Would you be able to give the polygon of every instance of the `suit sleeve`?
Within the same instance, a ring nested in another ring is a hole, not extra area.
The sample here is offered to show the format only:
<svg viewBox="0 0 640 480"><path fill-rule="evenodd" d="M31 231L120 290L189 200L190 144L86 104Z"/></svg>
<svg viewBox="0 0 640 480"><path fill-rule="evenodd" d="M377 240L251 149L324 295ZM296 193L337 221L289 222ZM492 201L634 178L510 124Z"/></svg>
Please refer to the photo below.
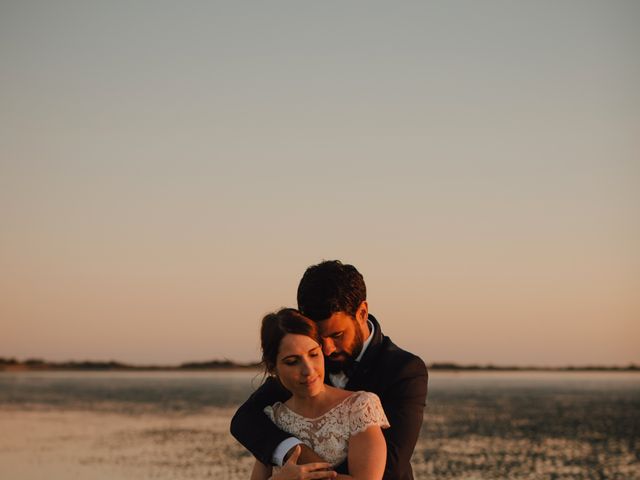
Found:
<svg viewBox="0 0 640 480"><path fill-rule="evenodd" d="M397 376L397 380L390 385L384 396L383 406L391 427L383 431L387 445L387 461L383 480L394 480L400 478L405 478L406 471L410 466L410 460L418 438L423 420L423 416L427 393L428 373L424 363L419 357L414 357L411 361L404 365Z"/></svg>
<svg viewBox="0 0 640 480"><path fill-rule="evenodd" d="M280 443L291 435L279 429L262 410L267 406L279 401L285 401L290 397L290 393L285 389L274 378L270 378L255 391L244 404L239 407L232 419L230 427L231 434L261 462L266 465L271 465L273 452Z"/></svg>

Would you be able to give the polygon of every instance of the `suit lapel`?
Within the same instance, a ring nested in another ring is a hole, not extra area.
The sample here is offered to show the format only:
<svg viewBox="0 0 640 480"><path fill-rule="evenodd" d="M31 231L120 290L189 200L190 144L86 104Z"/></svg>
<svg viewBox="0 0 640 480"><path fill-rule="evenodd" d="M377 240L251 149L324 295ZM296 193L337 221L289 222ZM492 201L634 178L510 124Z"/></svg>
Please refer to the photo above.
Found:
<svg viewBox="0 0 640 480"><path fill-rule="evenodd" d="M369 315L369 319L374 326L374 335L368 347L353 373L346 384L345 389L353 391L366 389L367 381L371 374L371 370L378 351L383 341L383 335L379 324L373 315Z"/></svg>

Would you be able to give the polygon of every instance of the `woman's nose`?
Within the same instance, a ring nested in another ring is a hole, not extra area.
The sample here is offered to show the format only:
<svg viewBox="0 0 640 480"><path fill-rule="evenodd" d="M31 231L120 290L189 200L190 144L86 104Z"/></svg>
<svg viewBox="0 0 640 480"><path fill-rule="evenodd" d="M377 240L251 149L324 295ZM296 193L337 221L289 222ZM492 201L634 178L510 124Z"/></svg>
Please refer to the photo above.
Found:
<svg viewBox="0 0 640 480"><path fill-rule="evenodd" d="M302 369L301 371L302 375L307 376L312 372L312 368L308 360L303 360L301 365Z"/></svg>

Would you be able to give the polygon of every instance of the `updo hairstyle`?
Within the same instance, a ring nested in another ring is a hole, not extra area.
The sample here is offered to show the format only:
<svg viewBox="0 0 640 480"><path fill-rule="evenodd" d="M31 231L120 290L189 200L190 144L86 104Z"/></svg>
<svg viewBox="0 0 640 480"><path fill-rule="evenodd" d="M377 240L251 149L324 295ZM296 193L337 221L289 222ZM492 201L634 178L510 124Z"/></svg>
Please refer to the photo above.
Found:
<svg viewBox="0 0 640 480"><path fill-rule="evenodd" d="M266 373L270 374L274 373L281 341L285 335L290 334L304 335L312 339L319 344L321 344L319 335L316 323L303 315L297 310L290 308L285 308L275 313L269 313L262 319L261 330L261 338L262 360Z"/></svg>

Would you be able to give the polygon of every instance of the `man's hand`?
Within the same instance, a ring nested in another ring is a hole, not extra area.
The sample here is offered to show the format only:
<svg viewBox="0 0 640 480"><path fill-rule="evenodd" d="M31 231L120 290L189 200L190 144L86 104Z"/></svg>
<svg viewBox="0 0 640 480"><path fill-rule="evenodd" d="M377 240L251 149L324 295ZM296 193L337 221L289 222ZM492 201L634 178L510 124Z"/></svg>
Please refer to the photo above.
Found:
<svg viewBox="0 0 640 480"><path fill-rule="evenodd" d="M299 465L297 463L302 451L300 445L297 445L282 468L271 477L271 480L301 480L324 479L334 479L337 475L335 471L328 469L332 466L328 463L323 461L310 463ZM310 448L309 451L316 455Z"/></svg>

